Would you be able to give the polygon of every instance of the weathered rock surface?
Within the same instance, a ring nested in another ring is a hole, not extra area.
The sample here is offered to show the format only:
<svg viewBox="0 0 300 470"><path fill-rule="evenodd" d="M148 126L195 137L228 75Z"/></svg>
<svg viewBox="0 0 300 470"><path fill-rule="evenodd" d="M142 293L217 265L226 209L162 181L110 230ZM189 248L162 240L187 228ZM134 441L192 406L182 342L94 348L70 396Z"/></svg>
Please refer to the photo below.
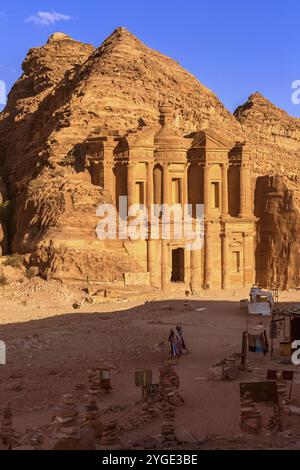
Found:
<svg viewBox="0 0 300 470"><path fill-rule="evenodd" d="M7 202L8 196L5 184L1 176L0 177L0 256L5 255L8 253L9 247L9 239L7 231Z"/></svg>
<svg viewBox="0 0 300 470"><path fill-rule="evenodd" d="M158 125L159 103L165 100L173 101L178 111L177 126L184 132L194 131L210 125L220 126L229 138L240 133L240 126L211 91L207 89L174 61L148 48L124 28L119 28L96 50L60 34L53 35L45 46L30 51L23 65L24 73L11 92L7 106L0 118L0 144L3 149L1 156L4 176L7 182L11 199L15 199L15 212L11 231L14 235L11 241L12 250L23 253L33 253L34 263L44 275L62 278L85 278L91 271L96 279L119 280L123 272L129 271L140 272L141 268L131 258L123 245L111 247L98 241L95 234L97 204L105 198L100 188L95 188L81 171L76 147L100 128L126 129L136 128L141 119L150 124Z"/></svg>
<svg viewBox="0 0 300 470"><path fill-rule="evenodd" d="M259 175L280 175L288 179L292 182L298 182L300 163L299 157L300 153L300 119L292 117L285 112L274 105L259 93L255 93L249 97L248 101L237 109L234 114L241 124L247 141L252 146L254 163L253 171Z"/></svg>
<svg viewBox="0 0 300 470"><path fill-rule="evenodd" d="M261 285L269 286L273 284L278 284L285 289L300 286L299 230L300 230L299 197L298 191L289 188L282 177L267 177L258 177L256 191L256 214L259 219L257 235L257 248L256 259L257 279Z"/></svg>
<svg viewBox="0 0 300 470"><path fill-rule="evenodd" d="M299 188L300 166L300 119L289 116L286 112L278 108L260 94L256 93L249 97L248 101L235 111L235 115L242 125L245 136L252 149L253 161L253 172L256 177L255 214L259 218L258 229L256 261L258 283L266 286L277 282L281 288L299 287L300 283L300 271L299 250L300 238L299 234L300 216L300 197Z"/></svg>
<svg viewBox="0 0 300 470"><path fill-rule="evenodd" d="M282 175L288 191L297 189L300 142L300 120L291 117L274 106L259 94L254 95L232 115L222 104L217 97L174 61L147 47L125 29L119 27L96 51L92 46L80 43L61 33L52 34L45 46L33 49L28 54L23 64L23 74L11 91L6 109L0 115L0 165L7 192L5 199L13 202L14 211L9 224L0 226L0 244L16 252L32 254L32 261L44 276L62 279L84 279L92 272L94 278L106 281L119 281L123 272L141 272L140 268L121 243L113 247L107 242L100 242L95 235L97 205L108 197L103 190L94 186L81 169L78 147L87 137L101 129L133 129L142 121L153 126L158 125L159 104L163 101L173 102L177 116L176 125L183 134L211 127L218 130L231 141L247 139L253 148L253 169L256 176ZM259 261L269 270L274 269L271 259L284 229L287 242L298 244L297 234L290 231L290 224L273 217L272 222L273 238L260 235L258 250L267 257ZM280 268L286 273L279 278L286 287L297 284L297 261L291 261L296 254L291 254L289 262L281 249ZM268 207L260 207L255 211L262 215L261 225L272 218ZM297 198L295 194L291 203L294 219L299 220ZM259 200L259 188L256 195Z"/></svg>

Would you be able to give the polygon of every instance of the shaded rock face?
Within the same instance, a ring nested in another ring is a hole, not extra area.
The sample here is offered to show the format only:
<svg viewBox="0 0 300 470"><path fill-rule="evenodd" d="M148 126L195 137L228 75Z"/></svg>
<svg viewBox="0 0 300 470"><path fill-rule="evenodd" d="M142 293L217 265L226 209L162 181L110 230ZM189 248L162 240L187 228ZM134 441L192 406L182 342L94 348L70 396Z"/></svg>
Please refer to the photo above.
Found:
<svg viewBox="0 0 300 470"><path fill-rule="evenodd" d="M10 112L13 104L19 106L23 104L24 106L23 112L33 112L28 107L27 111L23 100L31 98L36 98L39 94L52 88L60 82L68 71L82 64L91 55L94 50L93 46L80 43L62 33L54 33L49 39L46 46L30 49L22 65L23 74L13 87L10 94L8 104L6 111ZM41 95L40 99L44 98Z"/></svg>
<svg viewBox="0 0 300 470"><path fill-rule="evenodd" d="M237 109L234 114L242 126L247 141L252 147L252 153L254 160L254 166L253 171L258 174L280 175L288 178L291 183L298 183L299 179L300 163L299 157L300 155L300 119L289 116L286 112L280 109L274 105L259 93L255 93L249 97L248 101Z"/></svg>
<svg viewBox="0 0 300 470"><path fill-rule="evenodd" d="M62 34L54 34L49 39L48 43L43 47L31 49L23 63L23 74L11 90L6 108L0 115L0 143L2 148L0 165L4 167L4 172L9 188L10 193L14 196L18 191L23 189L21 181L24 180L24 186L35 177L35 173L39 172L45 163L43 151L48 145L47 141L53 129L47 123L57 104L53 98L47 101L47 97L53 94L53 90L63 79L68 72L81 65L95 49L91 46L82 44ZM60 105L65 101L61 98ZM50 107L49 101L53 103Z"/></svg>
<svg viewBox="0 0 300 470"><path fill-rule="evenodd" d="M0 162L7 193L6 198L14 208L8 234L5 225L0 226L0 243L15 252L30 253L45 276L86 278L89 263L98 267L96 277L101 279L106 276L100 265L104 265L110 279L119 279L121 269L141 270L123 246L112 249L108 244L95 243L96 206L107 197L100 188L96 188L81 170L78 161L78 148L88 137L101 131L117 129L121 132L136 128L140 123L159 127L159 103L170 102L175 106L177 131L186 134L210 127L222 133L230 142L247 139L253 150L253 172L257 178L266 175L283 175L288 190L297 189L299 171L300 127L298 119L292 118L258 94L254 95L232 115L213 94L175 61L149 48L123 28L119 28L97 49L74 40L62 33L54 33L44 46L30 50L23 64L23 74L11 90L6 108L0 115ZM273 246L269 237L264 238L265 269L270 269ZM293 264L287 279L288 283L296 282L298 268ZM281 227L275 219L272 223L275 232L281 233ZM286 237L292 241L294 236L287 228ZM110 254L116 252L120 262ZM298 211L293 198L293 211ZM280 251L283 258L286 252Z"/></svg>
<svg viewBox="0 0 300 470"><path fill-rule="evenodd" d="M52 129L47 126L43 126L43 116L47 122L47 118L44 113L52 114L53 106L48 105L47 97L52 94L55 88L69 71L81 65L94 51L94 47L75 41L62 33L56 33L50 37L46 45L42 47L30 50L23 64L23 74L11 90L6 108L0 115L0 139L1 151L0 164L6 184L6 198L15 208L13 218L10 222L10 249L15 252L26 253L31 252L47 231L57 224L59 215L65 210L65 200L64 189L68 182L64 177L66 172L58 168L49 168L45 151L51 143L47 141ZM0 238L7 228L1 225Z"/></svg>
<svg viewBox="0 0 300 470"><path fill-rule="evenodd" d="M299 286L299 233L300 207L299 200L300 166L300 119L292 117L282 110L278 108L260 94L256 93L249 97L248 101L237 109L234 114L242 125L245 137L252 150L253 160L253 173L258 178L255 199L256 215L260 220L258 225L257 268L257 281L266 286L272 282L278 283L280 288L294 288Z"/></svg>
<svg viewBox="0 0 300 470"><path fill-rule="evenodd" d="M74 40L68 36L62 33L54 33L49 39L46 45L42 48L35 48L30 50L23 64L24 75L22 79L24 80L28 79L32 87L33 94L36 95L58 84L64 76L66 72L74 67L81 65L94 50L93 46L83 44Z"/></svg>
<svg viewBox="0 0 300 470"><path fill-rule="evenodd" d="M6 204L8 196L6 188L3 180L0 176L0 256L8 254L9 248L8 226L7 213L7 206Z"/></svg>
<svg viewBox="0 0 300 470"><path fill-rule="evenodd" d="M300 286L300 259L299 255L300 233L299 192L297 191L289 190L282 177L267 177L259 177L257 182L255 199L256 215L259 219L257 234L256 267L257 271L257 282L261 285L267 287L273 284L277 284L283 289Z"/></svg>

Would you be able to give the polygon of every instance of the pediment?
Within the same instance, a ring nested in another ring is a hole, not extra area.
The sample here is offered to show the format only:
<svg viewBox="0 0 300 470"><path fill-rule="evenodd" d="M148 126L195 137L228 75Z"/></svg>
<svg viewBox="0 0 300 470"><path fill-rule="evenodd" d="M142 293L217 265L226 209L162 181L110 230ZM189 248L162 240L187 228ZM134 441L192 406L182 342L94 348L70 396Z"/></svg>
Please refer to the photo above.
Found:
<svg viewBox="0 0 300 470"><path fill-rule="evenodd" d="M232 147L232 145L225 137L221 136L213 131L209 130L205 130L200 132L195 135L192 148L205 148L209 150L230 150Z"/></svg>
<svg viewBox="0 0 300 470"><path fill-rule="evenodd" d="M154 138L156 130L154 127L146 126L141 129L128 133L126 137L127 142L129 147L153 147L154 145Z"/></svg>

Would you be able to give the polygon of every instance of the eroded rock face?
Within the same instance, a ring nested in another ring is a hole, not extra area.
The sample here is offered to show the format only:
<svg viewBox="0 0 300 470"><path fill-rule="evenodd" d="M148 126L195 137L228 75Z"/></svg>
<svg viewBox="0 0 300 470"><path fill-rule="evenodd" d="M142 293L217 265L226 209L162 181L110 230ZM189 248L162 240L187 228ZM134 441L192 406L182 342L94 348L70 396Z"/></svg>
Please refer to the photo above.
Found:
<svg viewBox="0 0 300 470"><path fill-rule="evenodd" d="M7 213L6 202L8 198L6 187L3 180L1 176L0 177L0 256L5 255L7 254L9 249L8 229L7 222L8 224L7 217Z"/></svg>
<svg viewBox="0 0 300 470"><path fill-rule="evenodd" d="M6 200L10 201L15 208L13 220L10 221L11 228L10 249L21 253L31 252L48 230L57 223L58 217L65 209L64 187L66 182L64 176L66 172L59 168L49 167L45 151L52 143L47 140L52 130L47 124L47 118L43 121L46 109L51 114L57 103L48 107L47 97L51 96L56 85L61 82L66 74L71 70L82 64L95 50L92 46L80 43L61 33L56 33L50 37L46 45L42 47L30 50L23 64L23 74L11 90L6 108L0 115L0 125L1 161L2 171L6 184ZM1 225L0 237L5 236L6 227Z"/></svg>
<svg viewBox="0 0 300 470"><path fill-rule="evenodd" d="M82 44L65 35L55 34L49 38L48 43L44 46L30 50L23 63L23 74L11 90L6 108L0 115L0 142L2 146L1 157L1 167L4 163L4 175L11 197L23 190L22 184L24 180L24 186L40 172L45 162L43 151L49 145L48 140L53 129L47 123L49 118L56 106L55 100L51 96L56 85L61 82L67 73L83 63L95 49L91 46ZM65 100L62 96L60 104ZM49 102L53 103L50 107Z"/></svg>
<svg viewBox="0 0 300 470"><path fill-rule="evenodd" d="M256 257L257 279L259 284L266 287L276 284L280 285L283 289L300 286L300 259L299 255L300 233L299 192L288 189L287 185L282 177L262 177L257 179L256 196L256 215L259 219L257 235L257 246Z"/></svg>
<svg viewBox="0 0 300 470"><path fill-rule="evenodd" d="M253 170L259 175L265 174L272 175L280 175L286 177L292 182L298 183L300 165L299 157L300 155L300 119L292 117L285 112L274 105L259 93L255 93L249 97L248 101L237 109L234 114L242 125L246 140L252 146L254 161L254 166Z"/></svg>
<svg viewBox="0 0 300 470"><path fill-rule="evenodd" d="M119 28L97 49L76 41L60 32L52 35L45 46L30 50L23 64L23 74L11 91L6 109L0 115L0 160L9 200L14 202L14 213L10 233L10 247L15 252L32 253L32 258L46 277L71 278L86 278L92 264L96 278L119 279L121 270L131 269L139 273L139 267L123 246L117 247L116 256L110 256L114 250L109 244L99 243L95 235L97 204L107 199L102 190L92 185L91 181L80 169L78 158L78 145L84 142L88 136L99 133L100 129L117 129L123 132L142 123L158 126L160 102L172 102L176 110L178 131L185 134L210 127L217 130L231 141L246 139L251 144L253 155L253 171L257 177L268 175L283 175L288 190L297 190L299 169L300 129L299 120L291 117L274 106L258 93L254 95L232 115L211 91L202 85L176 62L149 48L123 28ZM280 251L281 263L289 273L282 280L285 286L293 286L297 281L297 263L288 264L284 251ZM272 271L273 246L270 239L261 232L260 247L264 244L266 269ZM284 228L287 240L295 240L290 223ZM281 233L280 220L271 221L274 232ZM257 208L256 213L262 213L268 221L268 209ZM292 198L293 210L298 213L297 202ZM6 236L2 225L0 237Z"/></svg>
<svg viewBox="0 0 300 470"><path fill-rule="evenodd" d="M183 132L187 133L210 126L221 127L228 139L241 134L241 126L213 94L174 61L148 48L124 28L119 28L96 50L61 34L53 35L45 46L31 50L23 64L24 73L11 91L7 107L0 116L0 144L4 149L1 159L11 198L16 201L11 244L12 250L22 253L33 253L34 263L38 265L46 278L51 274L55 277L86 278L93 265L93 274L98 278L119 279L123 270L138 272L142 271L123 245L113 248L98 241L95 234L97 204L106 197L77 166L78 146L89 136L101 128L125 130L135 128L142 123L153 124L159 128L159 104L166 100L173 102L177 110L177 126Z"/></svg>
<svg viewBox="0 0 300 470"><path fill-rule="evenodd" d="M8 104L6 111L11 112L13 105L17 105L17 113L21 110L23 104L23 114L27 111L31 113L32 109L26 107L26 101L32 98L36 98L41 93L51 89L61 81L67 72L75 67L80 65L95 51L93 46L81 43L62 33L54 33L49 39L46 45L30 49L22 65L23 74L13 87L10 94ZM40 100L44 98L44 95L40 95ZM28 105L32 104L29 100Z"/></svg>
<svg viewBox="0 0 300 470"><path fill-rule="evenodd" d="M300 119L292 117L282 110L276 107L259 93L255 93L249 97L248 101L235 111L236 118L241 122L245 136L251 147L253 158L253 171L257 178L257 185L255 201L256 213L260 220L258 228L257 265L257 281L266 286L273 282L279 283L280 288L294 288L299 286L299 233L300 210L299 186L300 168Z"/></svg>

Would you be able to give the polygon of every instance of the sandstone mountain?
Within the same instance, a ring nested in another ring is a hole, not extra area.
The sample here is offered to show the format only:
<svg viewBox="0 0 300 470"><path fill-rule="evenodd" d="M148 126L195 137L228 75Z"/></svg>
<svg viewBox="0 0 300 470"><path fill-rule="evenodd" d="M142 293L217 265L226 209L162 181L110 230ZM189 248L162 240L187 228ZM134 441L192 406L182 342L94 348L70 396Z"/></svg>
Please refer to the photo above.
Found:
<svg viewBox="0 0 300 470"><path fill-rule="evenodd" d="M300 216L300 196L299 192L300 174L300 119L292 117L274 105L259 93L255 93L249 97L248 101L237 109L234 114L242 125L246 140L251 144L253 159L253 172L258 178L256 185L255 210L259 221L258 227L257 260L257 277L261 284L270 284L272 280L279 283L284 288L300 286L299 236Z"/></svg>
<svg viewBox="0 0 300 470"><path fill-rule="evenodd" d="M286 112L278 108L260 94L256 93L251 95L246 103L235 110L235 116L242 125L247 141L252 144L253 150L253 156L255 161L253 170L258 174L281 175L297 183L300 165L300 160L296 158L300 151L300 119L289 116Z"/></svg>
<svg viewBox="0 0 300 470"><path fill-rule="evenodd" d="M30 50L23 64L23 74L11 91L7 106L0 116L1 213L2 227L0 234L3 253L8 251L31 254L30 262L38 265L43 276L48 277L81 279L89 275L99 280L118 281L122 272L139 269L134 260L123 245L111 247L100 243L95 237L96 213L97 204L106 197L103 191L84 179L76 166L76 149L86 138L102 129L133 129L142 123L158 126L158 106L163 101L172 102L176 111L178 129L185 134L210 127L231 141L247 139L253 148L253 192L256 187L256 213L261 218L258 240L258 278L264 282L275 280L274 255L276 250L281 273L277 277L285 287L300 284L297 256L299 241L293 223L298 220L298 154L300 150L300 122L274 106L259 94L252 95L247 103L239 108L234 115L225 108L215 95L173 60L149 48L123 28L119 28L97 49L76 41L61 33L52 35L45 46ZM269 175L281 175L283 179L270 179ZM285 247L281 249L279 243L284 235ZM268 230L263 231L264 221L268 221ZM288 214L288 222L282 217L282 213ZM271 202L276 192L276 204Z"/></svg>

